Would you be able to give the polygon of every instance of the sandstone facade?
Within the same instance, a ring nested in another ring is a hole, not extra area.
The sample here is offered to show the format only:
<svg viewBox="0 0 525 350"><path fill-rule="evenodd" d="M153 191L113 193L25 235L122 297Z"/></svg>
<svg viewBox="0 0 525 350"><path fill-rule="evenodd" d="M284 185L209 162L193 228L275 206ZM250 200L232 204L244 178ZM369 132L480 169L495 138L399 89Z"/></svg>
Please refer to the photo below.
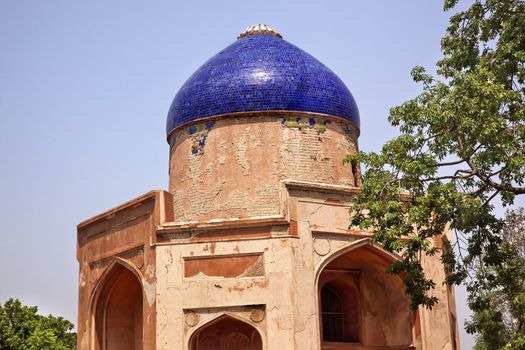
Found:
<svg viewBox="0 0 525 350"><path fill-rule="evenodd" d="M153 191L78 225L79 297L78 347L82 350L107 349L267 349L355 349L458 349L457 330L453 289L442 284L445 276L438 256L424 259L425 271L434 279L439 305L432 310L411 311L400 277L386 273L386 267L398 258L370 242L370 233L348 227L353 196L359 191L360 179L358 166L342 163L344 156L357 151L358 129L346 120L324 114L286 111L268 111L256 113L237 113L188 123L170 132L170 182L168 191Z"/></svg>

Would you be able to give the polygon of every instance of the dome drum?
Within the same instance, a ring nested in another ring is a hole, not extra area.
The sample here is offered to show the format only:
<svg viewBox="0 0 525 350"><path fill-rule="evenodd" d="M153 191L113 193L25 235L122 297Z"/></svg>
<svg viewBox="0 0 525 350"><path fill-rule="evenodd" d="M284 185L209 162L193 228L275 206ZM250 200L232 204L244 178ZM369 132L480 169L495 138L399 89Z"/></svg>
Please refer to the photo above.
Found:
<svg viewBox="0 0 525 350"><path fill-rule="evenodd" d="M170 192L173 196L175 221L187 221L255 217L281 215L282 180L289 180L357 187L360 180L359 169L351 164L343 164L344 156L357 152L357 132L349 122L343 122L338 118L331 118L321 114L298 112L281 112L249 113L211 120L204 120L174 129L170 137Z"/></svg>

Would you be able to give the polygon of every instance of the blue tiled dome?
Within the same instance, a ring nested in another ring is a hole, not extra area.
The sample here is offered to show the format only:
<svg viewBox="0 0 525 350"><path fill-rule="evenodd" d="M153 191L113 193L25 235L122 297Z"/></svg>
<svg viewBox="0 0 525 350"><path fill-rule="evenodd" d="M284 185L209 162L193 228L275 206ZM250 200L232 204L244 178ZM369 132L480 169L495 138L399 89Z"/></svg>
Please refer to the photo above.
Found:
<svg viewBox="0 0 525 350"><path fill-rule="evenodd" d="M353 96L345 85L332 71L310 55L276 35L265 33L255 33L245 36L241 35L238 40L214 56L203 65L185 82L176 95L169 110L167 121L167 133L171 132L174 128L192 121L207 117L238 112L277 110L313 112L344 118L359 128L359 112Z"/></svg>

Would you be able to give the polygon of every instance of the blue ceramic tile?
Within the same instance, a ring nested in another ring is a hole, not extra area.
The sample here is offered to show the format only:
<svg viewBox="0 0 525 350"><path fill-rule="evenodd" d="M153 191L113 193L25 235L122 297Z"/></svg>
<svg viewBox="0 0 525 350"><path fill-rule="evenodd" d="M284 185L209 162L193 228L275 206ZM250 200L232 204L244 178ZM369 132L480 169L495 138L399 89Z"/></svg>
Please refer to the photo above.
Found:
<svg viewBox="0 0 525 350"><path fill-rule="evenodd" d="M345 85L332 71L310 55L279 37L271 35L255 34L240 39L210 59L187 80L175 97L169 111L167 121L167 132L188 122L211 116L239 112L274 110L299 111L322 113L347 119L359 127L359 112L353 96Z"/></svg>

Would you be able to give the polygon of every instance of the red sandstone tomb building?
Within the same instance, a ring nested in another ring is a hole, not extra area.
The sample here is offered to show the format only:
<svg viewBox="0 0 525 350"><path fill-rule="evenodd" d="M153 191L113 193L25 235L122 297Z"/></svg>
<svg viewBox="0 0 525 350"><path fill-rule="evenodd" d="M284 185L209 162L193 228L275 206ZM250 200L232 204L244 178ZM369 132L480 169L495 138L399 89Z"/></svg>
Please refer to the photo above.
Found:
<svg viewBox="0 0 525 350"><path fill-rule="evenodd" d="M359 168L341 163L345 155L356 152L360 126L359 112L351 93L336 75L313 57L286 41L270 26L258 25L249 28L231 45L213 57L194 73L177 93L168 114L167 137L170 149L169 191L152 191L79 224L77 255L80 266L79 295L78 350L189 349L193 350L370 349L457 349L455 310L453 291L440 283L445 277L438 257L425 257L424 266L437 284L435 294L441 302L432 310L411 311L400 277L385 273L387 266L398 258L371 243L369 232L349 230L349 209L360 184Z"/></svg>

